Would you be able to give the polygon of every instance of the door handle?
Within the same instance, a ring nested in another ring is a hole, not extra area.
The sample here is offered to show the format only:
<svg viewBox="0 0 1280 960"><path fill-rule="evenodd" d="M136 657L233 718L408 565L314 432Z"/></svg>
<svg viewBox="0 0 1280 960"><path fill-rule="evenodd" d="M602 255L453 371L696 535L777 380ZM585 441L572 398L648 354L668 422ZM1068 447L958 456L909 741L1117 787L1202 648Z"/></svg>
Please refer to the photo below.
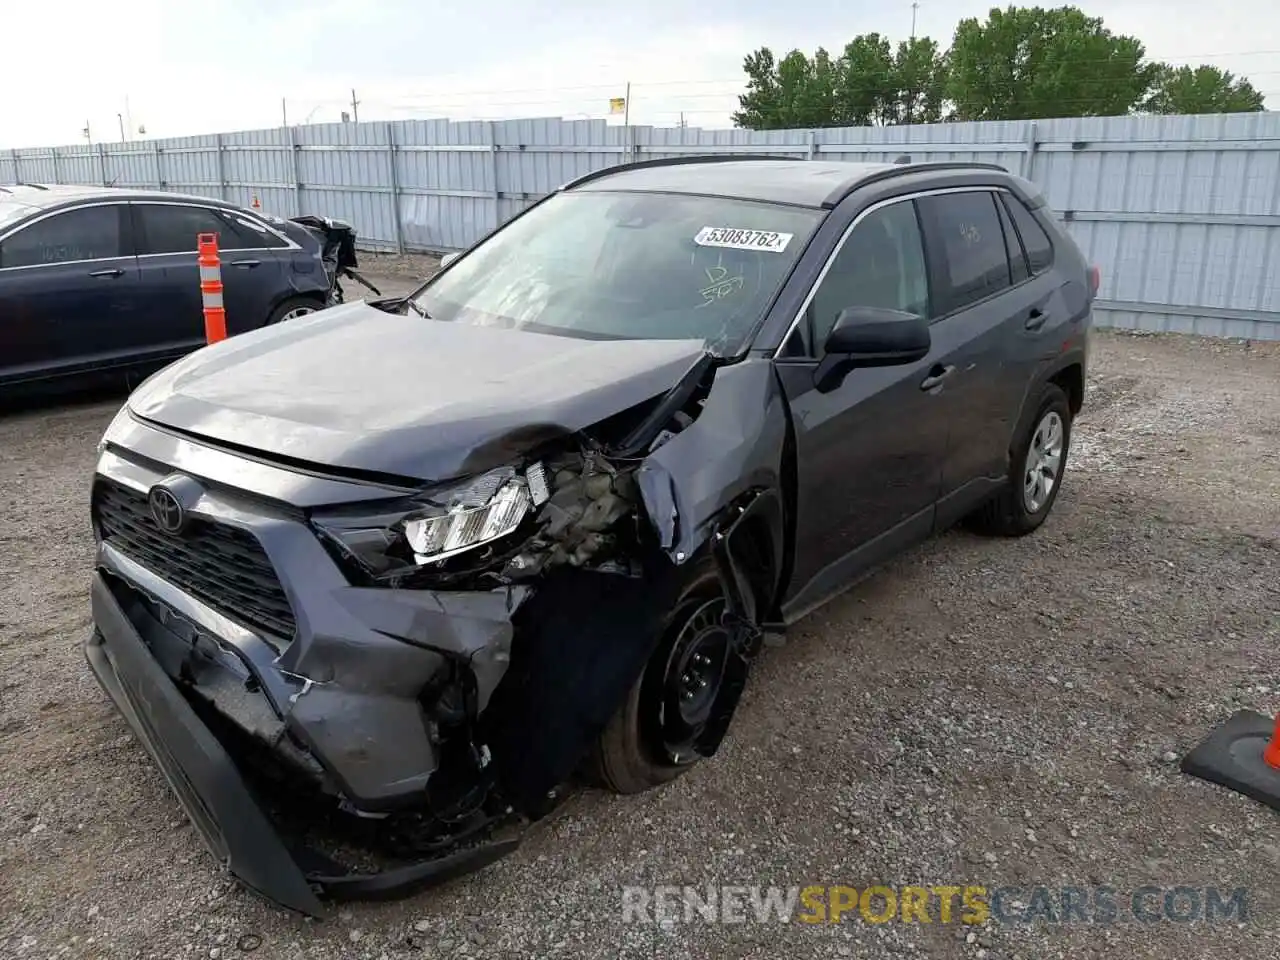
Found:
<svg viewBox="0 0 1280 960"><path fill-rule="evenodd" d="M88 275L94 278L118 278L124 275L124 270L120 268L110 268L90 272Z"/></svg>
<svg viewBox="0 0 1280 960"><path fill-rule="evenodd" d="M939 386L954 372L955 368L953 365L941 366L943 365L935 365L930 371L930 375L925 378L920 384L920 389L924 391L930 391Z"/></svg>
<svg viewBox="0 0 1280 960"><path fill-rule="evenodd" d="M1025 328L1029 331L1034 331L1039 329L1045 324L1048 319L1048 314L1037 307L1033 307L1031 310L1025 323Z"/></svg>
<svg viewBox="0 0 1280 960"><path fill-rule="evenodd" d="M249 269L256 268L261 264L261 260L249 259L243 259L241 260L236 260L231 262L231 266Z"/></svg>

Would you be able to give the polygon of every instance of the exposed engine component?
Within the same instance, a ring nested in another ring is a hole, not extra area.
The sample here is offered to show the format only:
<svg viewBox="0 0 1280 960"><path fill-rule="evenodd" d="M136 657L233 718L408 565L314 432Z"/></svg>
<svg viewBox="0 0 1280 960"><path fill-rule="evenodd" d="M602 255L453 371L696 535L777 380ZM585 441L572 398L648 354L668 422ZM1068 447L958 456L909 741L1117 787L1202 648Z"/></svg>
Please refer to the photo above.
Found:
<svg viewBox="0 0 1280 960"><path fill-rule="evenodd" d="M514 579L525 578L557 566L591 567L629 574L635 573L634 564L617 550L621 534L617 527L626 516L634 515L639 496L632 468L618 468L597 451L592 450L582 454L569 454L548 462L544 470L549 477L550 496L535 515L540 530L507 565L505 575Z"/></svg>

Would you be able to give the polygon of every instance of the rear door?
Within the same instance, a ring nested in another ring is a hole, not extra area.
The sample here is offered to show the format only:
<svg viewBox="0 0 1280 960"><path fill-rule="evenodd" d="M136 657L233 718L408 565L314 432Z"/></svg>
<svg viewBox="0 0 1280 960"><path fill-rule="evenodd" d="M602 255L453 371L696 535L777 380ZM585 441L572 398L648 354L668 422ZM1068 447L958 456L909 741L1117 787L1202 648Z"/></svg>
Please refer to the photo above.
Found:
<svg viewBox="0 0 1280 960"><path fill-rule="evenodd" d="M203 309L197 260L197 236L204 232L218 235L228 332L236 333L262 325L276 299L286 291L281 265L273 250L252 246L258 242L231 217L218 209L191 202L133 202L142 281L148 292L145 321L151 340L159 350L187 351L205 343Z"/></svg>
<svg viewBox="0 0 1280 960"><path fill-rule="evenodd" d="M1011 264L1003 209L992 187L948 191L920 198L919 203L928 245L938 316L933 328L943 333L954 349L947 364L955 366L951 385L954 416L943 472L942 494L944 498L988 479L1005 476L1010 438L1020 403L1015 395L1024 376L1014 359L1017 336L1032 306L1026 287L1026 266L1015 237L1016 260Z"/></svg>
<svg viewBox="0 0 1280 960"><path fill-rule="evenodd" d="M131 244L126 206L121 203L94 203L56 211L18 225L0 237L0 377L14 382L127 362L136 358L140 277Z"/></svg>
<svg viewBox="0 0 1280 960"><path fill-rule="evenodd" d="M987 481L1003 478L1008 470L1008 458L1027 390L1039 365L1057 354L1058 331L1066 313L1052 270L1053 248L1028 211L1008 191L995 188L975 188L938 193L919 200L930 253L930 264L941 317L937 325L947 327L957 345L955 389L958 409L945 464L939 526L948 525L971 506L966 490L980 496ZM1030 220L1023 228L1032 239L1032 253L1023 247L1013 214Z"/></svg>

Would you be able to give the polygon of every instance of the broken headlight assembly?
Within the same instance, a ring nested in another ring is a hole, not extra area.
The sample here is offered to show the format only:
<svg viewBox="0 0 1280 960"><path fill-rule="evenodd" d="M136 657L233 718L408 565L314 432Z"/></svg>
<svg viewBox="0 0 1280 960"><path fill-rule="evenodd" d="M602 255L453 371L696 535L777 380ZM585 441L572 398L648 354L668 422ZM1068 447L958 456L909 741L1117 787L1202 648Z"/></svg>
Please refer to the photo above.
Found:
<svg viewBox="0 0 1280 960"><path fill-rule="evenodd" d="M522 471L512 467L497 468L477 477L427 490L418 496L357 511L345 509L314 514L311 521L325 541L377 579L399 579L421 567L438 564L469 551L494 545L520 530L535 508L549 499L545 471L539 462Z"/></svg>
<svg viewBox="0 0 1280 960"><path fill-rule="evenodd" d="M313 527L348 570L355 567L360 579L394 587L443 586L481 579L506 583L535 577L551 567L568 566L637 575L637 532L634 522L639 496L631 466L617 467L597 451L567 452L519 469L507 466L461 482L440 486L402 500L320 511L311 516Z"/></svg>

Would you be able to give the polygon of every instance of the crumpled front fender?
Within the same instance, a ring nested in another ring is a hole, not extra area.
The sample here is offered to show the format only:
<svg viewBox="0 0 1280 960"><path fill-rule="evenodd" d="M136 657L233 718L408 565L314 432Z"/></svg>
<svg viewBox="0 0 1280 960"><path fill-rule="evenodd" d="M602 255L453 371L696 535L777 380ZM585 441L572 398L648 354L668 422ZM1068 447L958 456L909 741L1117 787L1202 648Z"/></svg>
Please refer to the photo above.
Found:
<svg viewBox="0 0 1280 960"><path fill-rule="evenodd" d="M697 421L649 454L636 474L646 513L657 534L659 543L677 565L685 562L705 546L732 510L765 495L767 501L752 510L753 521L763 521L773 553L771 567L773 582L763 585L766 594L776 590L784 566L785 518L781 497L783 461L789 424L786 403L770 360L754 358L718 368L708 397ZM741 546L726 542L728 557L741 557Z"/></svg>

